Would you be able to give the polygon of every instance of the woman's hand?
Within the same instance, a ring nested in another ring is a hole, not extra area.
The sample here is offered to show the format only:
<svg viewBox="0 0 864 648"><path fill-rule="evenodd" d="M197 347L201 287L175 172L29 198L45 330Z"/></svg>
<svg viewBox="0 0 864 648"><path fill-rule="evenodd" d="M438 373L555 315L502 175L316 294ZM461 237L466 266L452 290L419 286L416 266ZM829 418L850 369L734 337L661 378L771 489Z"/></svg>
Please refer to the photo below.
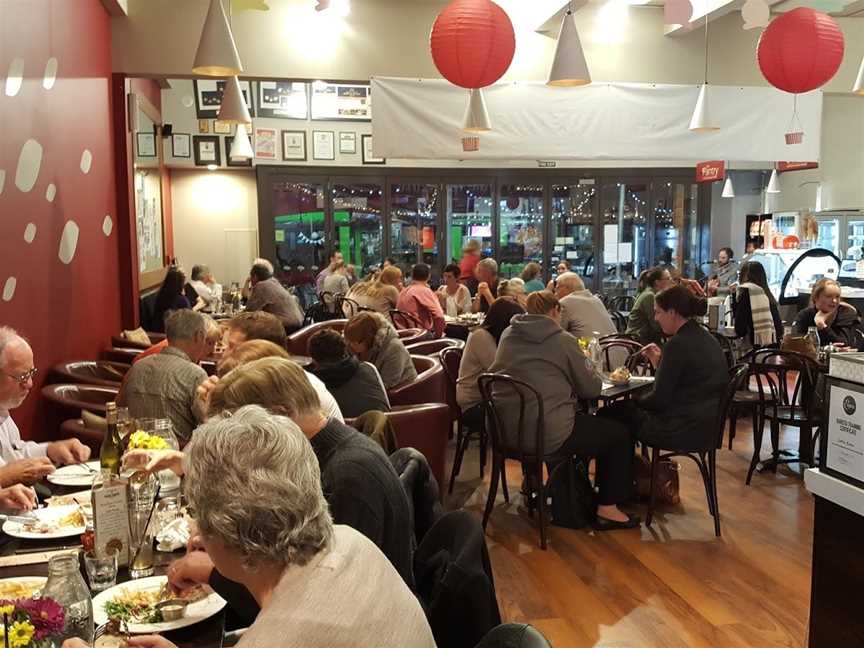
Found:
<svg viewBox="0 0 864 648"><path fill-rule="evenodd" d="M219 381L219 377L214 375L207 378L196 388L196 393L205 414L209 411L209 407L210 397L212 393Z"/></svg>
<svg viewBox="0 0 864 648"><path fill-rule="evenodd" d="M652 343L645 346L637 352L649 359L655 370L660 361L662 355L662 351L658 345L654 343Z"/></svg>
<svg viewBox="0 0 864 648"><path fill-rule="evenodd" d="M129 450L122 458L122 469L141 470L150 473L166 470L170 470L180 477L184 474L183 465L184 453L176 450Z"/></svg>
<svg viewBox="0 0 864 648"><path fill-rule="evenodd" d="M821 311L817 311L814 318L814 322L816 326L819 330L823 330L828 328L832 313L825 313Z"/></svg>

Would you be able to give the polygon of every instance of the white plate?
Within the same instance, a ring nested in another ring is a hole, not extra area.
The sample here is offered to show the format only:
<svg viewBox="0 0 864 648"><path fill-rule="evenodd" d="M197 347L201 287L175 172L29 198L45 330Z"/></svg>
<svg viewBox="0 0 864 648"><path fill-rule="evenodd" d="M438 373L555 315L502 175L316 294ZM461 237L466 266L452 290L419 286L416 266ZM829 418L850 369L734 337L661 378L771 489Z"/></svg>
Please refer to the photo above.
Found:
<svg viewBox="0 0 864 648"><path fill-rule="evenodd" d="M2 527L3 532L10 536L25 539L57 539L82 535L86 529L85 525L63 527L54 532L44 533L25 531L22 524L6 520ZM61 506L49 507L33 510L32 514L40 520L50 523L68 515L80 507L76 504Z"/></svg>
<svg viewBox="0 0 864 648"><path fill-rule="evenodd" d="M207 597L187 606L185 615L177 620L158 623L132 623L128 625L129 632L136 634L148 634L167 631L186 627L204 620L220 612L227 602L212 590ZM94 622L97 627L107 622L109 617L105 611L105 604L126 591L131 592L161 588L167 581L167 576L154 576L126 582L110 588L96 595L93 599Z"/></svg>
<svg viewBox="0 0 864 648"><path fill-rule="evenodd" d="M100 469L100 465L99 461L91 461L85 465L97 472L90 472L80 465L72 465L61 467L54 472L47 476L47 480L53 484L63 486L74 486L91 487L93 483L94 478L98 473Z"/></svg>
<svg viewBox="0 0 864 648"><path fill-rule="evenodd" d="M48 578L37 576L23 576L12 578L0 579L0 599L4 599L8 600L22 598L17 595L8 594L3 590L4 586L15 584L38 586L38 588L35 592L36 594L40 593Z"/></svg>

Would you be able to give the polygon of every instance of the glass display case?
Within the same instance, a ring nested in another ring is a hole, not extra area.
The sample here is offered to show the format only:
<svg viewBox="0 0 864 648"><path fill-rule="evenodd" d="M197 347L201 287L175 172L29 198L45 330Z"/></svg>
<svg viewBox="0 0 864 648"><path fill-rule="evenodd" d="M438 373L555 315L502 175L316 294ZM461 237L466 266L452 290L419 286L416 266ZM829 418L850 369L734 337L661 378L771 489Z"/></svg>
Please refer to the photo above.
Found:
<svg viewBox="0 0 864 648"><path fill-rule="evenodd" d="M798 304L800 293L808 294L815 282L824 277L838 279L842 261L830 250L819 248L813 248L808 250L792 249L760 249L746 256L742 260L761 263L765 269L769 285L774 296L781 305Z"/></svg>

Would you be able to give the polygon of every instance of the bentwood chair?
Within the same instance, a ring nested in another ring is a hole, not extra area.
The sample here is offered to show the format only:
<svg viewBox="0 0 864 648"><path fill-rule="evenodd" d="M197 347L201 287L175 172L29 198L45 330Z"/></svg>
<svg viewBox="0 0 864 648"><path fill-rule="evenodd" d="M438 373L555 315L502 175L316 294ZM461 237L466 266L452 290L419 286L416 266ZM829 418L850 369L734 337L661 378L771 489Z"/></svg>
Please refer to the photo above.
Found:
<svg viewBox="0 0 864 648"><path fill-rule="evenodd" d="M412 328L410 329L397 329L397 334L402 343L407 346L423 341L428 340L428 332L419 328Z"/></svg>
<svg viewBox="0 0 864 648"><path fill-rule="evenodd" d="M484 423L474 429L466 427L463 417L463 413L456 400L456 387L463 351L463 347L448 347L440 352L440 357L448 383L448 402L452 396L451 408L456 415L457 429L456 450L449 480L448 493L452 495L456 477L460 472L465 453L472 439L476 438L479 442L480 476L482 480L484 474L487 452L487 437Z"/></svg>
<svg viewBox="0 0 864 648"><path fill-rule="evenodd" d="M601 369L606 372L610 372L619 367L625 366L628 359L642 348L641 343L625 338L615 337L613 338L607 338L599 342L602 365Z"/></svg>
<svg viewBox="0 0 864 648"><path fill-rule="evenodd" d="M405 345L410 354L417 355L435 355L445 349L452 347L463 348L465 344L464 340L460 340L449 338L440 338L435 340L427 340L419 342L410 343Z"/></svg>
<svg viewBox="0 0 864 648"><path fill-rule="evenodd" d="M735 392L743 388L749 374L749 367L744 363L733 368L731 377L720 400L715 421L714 435L710 445L693 450L653 447L651 459L651 483L649 504L646 519L646 526L650 527L653 519L656 496L656 483L658 478L660 462L665 459L676 457L685 457L694 461L700 470L707 497L709 512L714 519L715 535L721 537L719 507L717 492L716 450L722 448L726 422Z"/></svg>
<svg viewBox="0 0 864 648"><path fill-rule="evenodd" d="M631 311L635 303L635 297L631 295L619 295L611 299L611 310L618 311Z"/></svg>
<svg viewBox="0 0 864 648"><path fill-rule="evenodd" d="M478 380L480 391L491 412L491 416L487 416L487 434L491 443L492 453L491 479L483 519L483 526L485 530L494 505L500 479L505 501L509 502L506 480L505 465L506 458L516 460L521 463L525 472L529 490L528 508L532 516L534 507L538 508L539 522L540 546L544 551L547 547L546 534L546 510L547 486L543 478L543 463L557 464L570 457L546 453L544 443L545 421L543 399L537 389L527 383L505 374L483 373ZM504 394L516 397L518 405L518 417L501 410L501 398ZM508 442L504 437L505 420L511 432L515 423L515 444ZM530 450L525 450L529 431L535 436L534 443ZM530 418L526 413L527 405L536 406L536 417L532 411Z"/></svg>
<svg viewBox="0 0 864 648"><path fill-rule="evenodd" d="M411 313L392 308L389 312L390 319L396 329L419 329L424 331L426 330L423 325L417 317Z"/></svg>

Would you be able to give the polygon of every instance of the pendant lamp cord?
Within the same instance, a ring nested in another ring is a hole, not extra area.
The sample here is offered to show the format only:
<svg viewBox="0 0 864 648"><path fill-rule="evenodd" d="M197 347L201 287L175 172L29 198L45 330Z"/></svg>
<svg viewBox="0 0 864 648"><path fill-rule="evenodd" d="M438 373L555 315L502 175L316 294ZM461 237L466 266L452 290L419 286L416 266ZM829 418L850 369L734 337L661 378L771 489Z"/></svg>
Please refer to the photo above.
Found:
<svg viewBox="0 0 864 648"><path fill-rule="evenodd" d="M706 2L705 29L705 40L704 75L704 82L707 86L708 80L708 48L709 42L708 38L709 22L709 15L707 11L708 7Z"/></svg>

